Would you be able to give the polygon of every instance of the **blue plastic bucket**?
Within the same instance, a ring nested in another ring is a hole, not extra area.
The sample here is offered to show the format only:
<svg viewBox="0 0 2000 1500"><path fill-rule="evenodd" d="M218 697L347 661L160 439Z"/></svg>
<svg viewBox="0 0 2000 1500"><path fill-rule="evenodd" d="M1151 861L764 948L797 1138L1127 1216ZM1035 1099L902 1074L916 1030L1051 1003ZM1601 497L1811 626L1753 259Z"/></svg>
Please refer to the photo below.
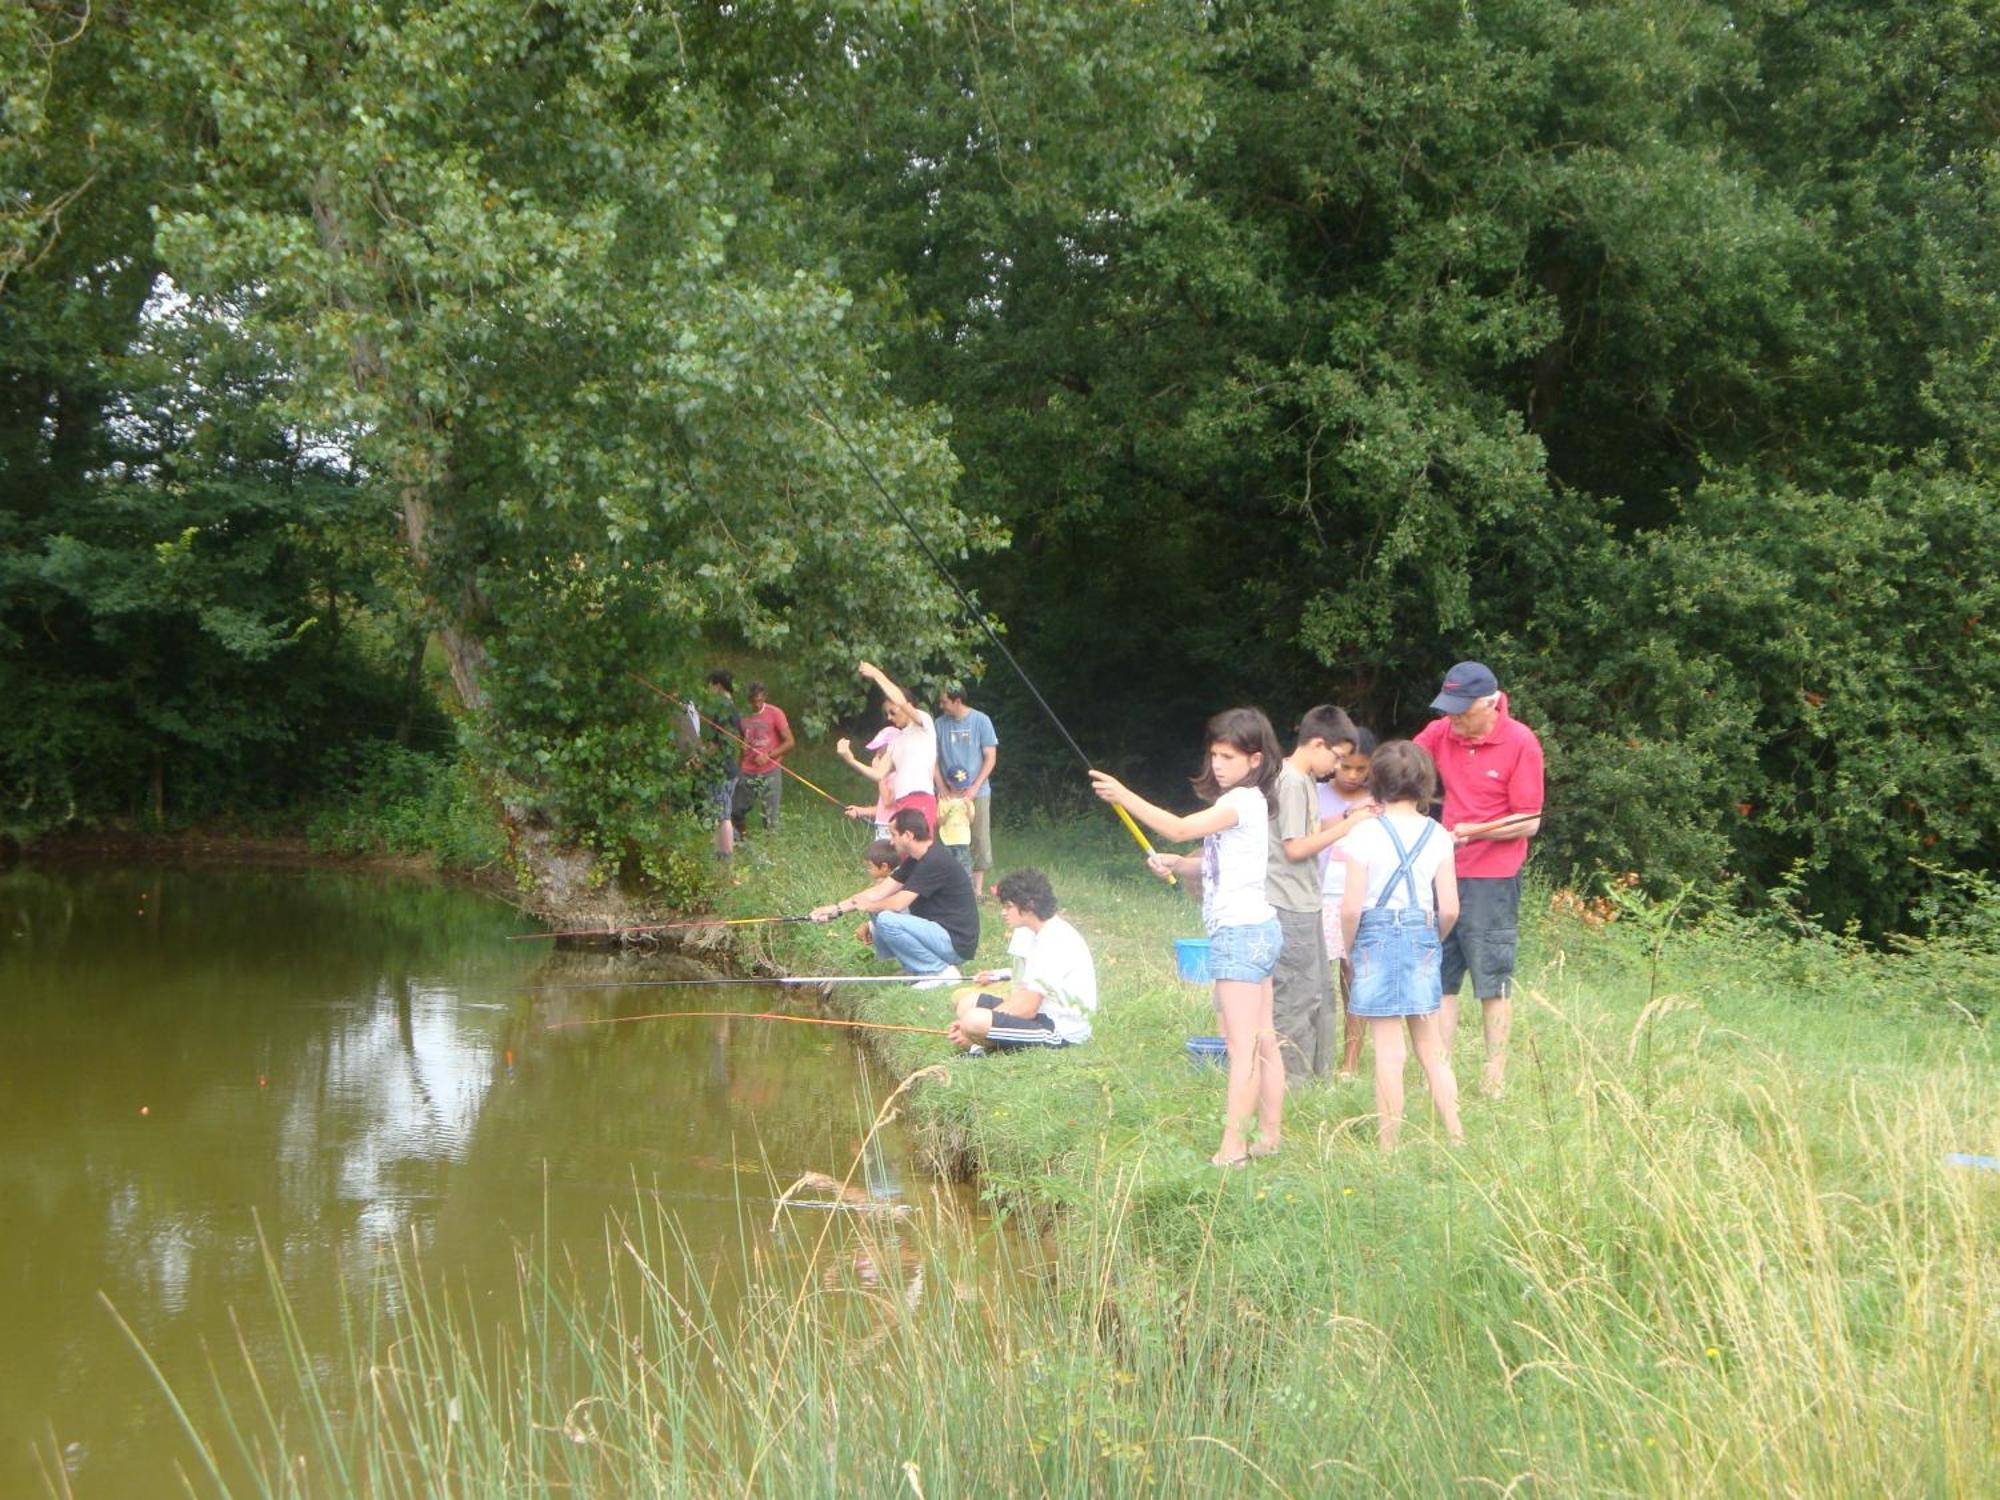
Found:
<svg viewBox="0 0 2000 1500"><path fill-rule="evenodd" d="M1174 949L1177 972L1182 980L1203 984L1210 983L1209 960L1210 941L1205 938L1174 939Z"/></svg>
<svg viewBox="0 0 2000 1500"><path fill-rule="evenodd" d="M1186 1049L1191 1065L1198 1069L1226 1066L1227 1052L1224 1038L1217 1036L1198 1036L1189 1038L1186 1043Z"/></svg>

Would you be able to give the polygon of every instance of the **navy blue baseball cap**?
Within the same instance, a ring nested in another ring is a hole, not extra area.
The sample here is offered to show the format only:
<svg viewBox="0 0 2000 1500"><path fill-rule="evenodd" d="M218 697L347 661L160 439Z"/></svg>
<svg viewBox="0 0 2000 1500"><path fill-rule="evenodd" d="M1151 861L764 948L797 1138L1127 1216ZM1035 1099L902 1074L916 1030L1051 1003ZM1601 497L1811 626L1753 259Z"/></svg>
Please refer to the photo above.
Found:
<svg viewBox="0 0 2000 1500"><path fill-rule="evenodd" d="M1434 712L1449 715L1464 713L1476 700L1498 693L1499 685L1491 670L1479 662L1469 661L1456 664L1446 674L1441 691L1430 705Z"/></svg>

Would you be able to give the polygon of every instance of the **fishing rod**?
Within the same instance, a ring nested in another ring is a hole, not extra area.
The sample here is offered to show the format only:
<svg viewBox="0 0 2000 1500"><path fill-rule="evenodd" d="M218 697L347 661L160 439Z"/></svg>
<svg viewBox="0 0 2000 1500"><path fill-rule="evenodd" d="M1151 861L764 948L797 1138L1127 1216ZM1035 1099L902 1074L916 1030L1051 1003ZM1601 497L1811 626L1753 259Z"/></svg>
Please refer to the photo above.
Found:
<svg viewBox="0 0 2000 1500"><path fill-rule="evenodd" d="M879 477L863 452L853 443L808 386L794 376L795 382L819 421L830 430L857 463L938 574L957 597L966 612L1019 679L1063 739L1088 771L1095 765L988 621L986 613L977 607ZM1112 804L1118 818L1148 857L1156 851L1125 807ZM1170 874L1166 876L1169 885L1178 885L1178 878Z"/></svg>
<svg viewBox="0 0 2000 1500"><path fill-rule="evenodd" d="M949 1029L832 1018L810 1017L771 1012L707 1011L679 1011L550 1022L545 1029L550 1031L588 1026L598 1026L667 1019L729 1019L762 1020L802 1024L944 1036L949 1035Z"/></svg>
<svg viewBox="0 0 2000 1500"><path fill-rule="evenodd" d="M677 699L658 686L636 672L627 672L633 680L676 708L684 707L720 734L747 750L759 753L747 740L710 718L692 703ZM845 812L846 804L785 764L782 760L772 759L772 765Z"/></svg>
<svg viewBox="0 0 2000 1500"><path fill-rule="evenodd" d="M891 984L950 983L935 974L899 974L893 975L771 976L714 976L686 979L660 980L627 980L516 987L518 992L539 993L565 992L611 988L654 988L725 987L749 985L789 987L820 987L857 984ZM1011 970L994 971L991 983L1011 978Z"/></svg>
<svg viewBox="0 0 2000 1500"><path fill-rule="evenodd" d="M772 924L791 924L811 921L810 915L691 919L662 923L586 929L573 929L549 932L507 934L508 941L555 939L571 937L610 937L678 929L720 926L725 927Z"/></svg>
<svg viewBox="0 0 2000 1500"><path fill-rule="evenodd" d="M1542 810L1513 814L1503 818L1489 822L1483 831L1484 834L1490 834L1511 824L1523 823L1541 819L1544 815Z"/></svg>

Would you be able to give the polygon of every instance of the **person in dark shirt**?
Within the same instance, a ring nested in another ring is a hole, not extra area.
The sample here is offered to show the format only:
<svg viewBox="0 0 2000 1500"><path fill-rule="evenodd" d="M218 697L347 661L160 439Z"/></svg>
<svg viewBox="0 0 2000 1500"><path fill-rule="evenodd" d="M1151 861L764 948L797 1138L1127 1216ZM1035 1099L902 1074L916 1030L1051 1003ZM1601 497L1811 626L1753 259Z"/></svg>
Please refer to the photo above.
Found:
<svg viewBox="0 0 2000 1500"><path fill-rule="evenodd" d="M720 731L722 738L702 741L703 762L711 767L715 777L711 799L717 811L716 852L719 859L727 861L733 856L735 837L733 810L739 759L737 747L741 739L741 723L733 696L733 676L728 670L717 668L705 678L708 700L701 715Z"/></svg>
<svg viewBox="0 0 2000 1500"><path fill-rule="evenodd" d="M969 876L951 853L935 841L930 822L921 809L905 808L896 813L891 824L891 842L902 861L890 875L839 902L815 908L809 916L822 923L853 911L872 913L868 934L879 955L896 960L908 973L932 976L942 983L962 978L958 965L971 962L979 941L980 913Z"/></svg>

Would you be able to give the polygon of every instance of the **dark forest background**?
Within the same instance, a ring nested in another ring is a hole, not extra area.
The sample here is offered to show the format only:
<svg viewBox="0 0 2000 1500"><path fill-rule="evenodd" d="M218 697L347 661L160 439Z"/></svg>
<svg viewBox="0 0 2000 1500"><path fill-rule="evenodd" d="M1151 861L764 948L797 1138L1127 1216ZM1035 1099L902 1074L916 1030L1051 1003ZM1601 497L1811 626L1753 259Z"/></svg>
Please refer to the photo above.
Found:
<svg viewBox="0 0 2000 1500"><path fill-rule="evenodd" d="M704 774L629 670L684 687L718 649L779 662L809 728L859 706L858 656L917 683L968 670L1006 739L1009 800L1075 796L1074 763L914 549L877 480L952 564L1093 756L1173 789L1212 709L1252 700L1283 722L1329 698L1387 734L1416 728L1444 665L1486 659L1550 750L1550 865L1763 896L1877 936L1935 925L1992 870L2000 819L1996 633L2000 6L1985 0L1402 3L621 5L590 0L164 0L147 6L45 0L0 8L0 822L15 836L123 821L175 825L297 808L449 766L530 882L610 869L639 882L696 881L692 836L661 812L697 806Z"/></svg>

